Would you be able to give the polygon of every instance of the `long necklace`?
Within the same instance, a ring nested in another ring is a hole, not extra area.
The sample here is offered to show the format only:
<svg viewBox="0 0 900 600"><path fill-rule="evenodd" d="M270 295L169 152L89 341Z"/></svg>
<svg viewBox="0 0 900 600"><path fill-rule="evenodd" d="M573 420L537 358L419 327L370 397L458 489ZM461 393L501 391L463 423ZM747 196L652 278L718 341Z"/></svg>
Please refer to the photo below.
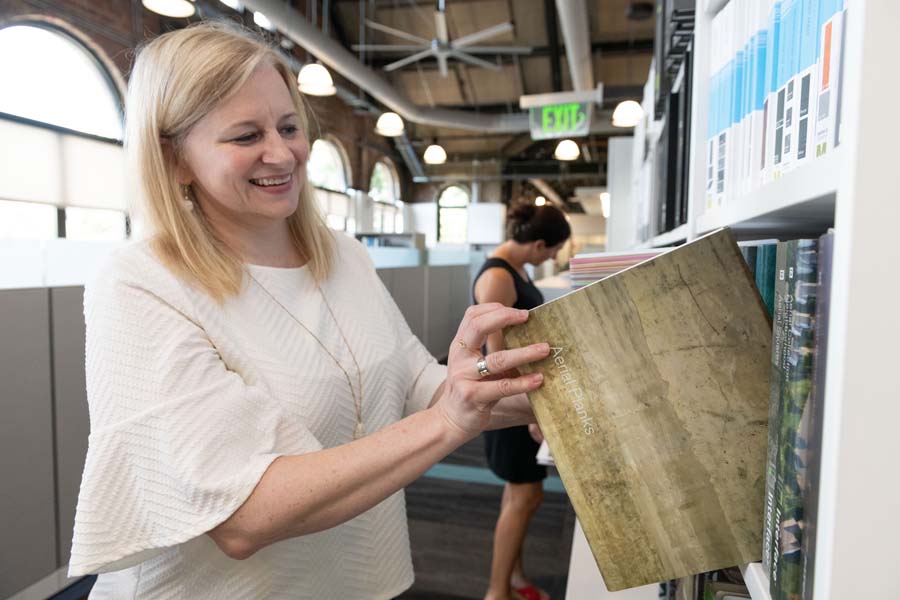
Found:
<svg viewBox="0 0 900 600"><path fill-rule="evenodd" d="M354 403L356 415L356 422L353 433L353 440L362 438L365 434L362 412L362 392L361 369L349 343L341 328L329 303L318 283L316 287L352 359L357 371L358 387L358 394L353 387L350 375L337 358L327 347L318 336L289 310L264 286L248 271L248 275L256 284L276 304L295 322L312 337L331 359L344 375L349 386Z"/></svg>

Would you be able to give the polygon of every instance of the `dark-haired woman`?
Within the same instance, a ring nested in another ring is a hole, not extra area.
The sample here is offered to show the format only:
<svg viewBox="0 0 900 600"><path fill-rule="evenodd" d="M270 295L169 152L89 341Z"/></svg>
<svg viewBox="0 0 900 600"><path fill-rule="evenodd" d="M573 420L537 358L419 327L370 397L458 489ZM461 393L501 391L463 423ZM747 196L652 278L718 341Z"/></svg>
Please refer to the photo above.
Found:
<svg viewBox="0 0 900 600"><path fill-rule="evenodd" d="M525 600L547 600L548 594L528 581L523 572L522 551L526 531L531 518L541 504L543 496L542 482L546 475L546 468L537 464L535 457L542 435L535 424L485 432L485 447L488 464L494 473L507 482L504 488L500 514L495 528L490 585L485 600L505 600L515 597ZM550 205L539 206L524 204L511 209L507 219L507 241L500 245L485 262L475 280L474 297L476 305L493 302L520 309L532 309L543 303L543 297L526 272L525 264L539 265L555 256L572 233L569 224L562 211ZM502 334L498 332L487 338L485 351L489 353L502 349Z"/></svg>

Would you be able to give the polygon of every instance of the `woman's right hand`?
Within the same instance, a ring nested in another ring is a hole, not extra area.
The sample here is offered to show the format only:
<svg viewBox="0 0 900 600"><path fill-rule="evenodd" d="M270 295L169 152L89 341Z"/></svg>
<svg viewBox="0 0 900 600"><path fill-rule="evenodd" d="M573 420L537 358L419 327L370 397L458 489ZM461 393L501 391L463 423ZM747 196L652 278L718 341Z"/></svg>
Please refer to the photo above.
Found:
<svg viewBox="0 0 900 600"><path fill-rule="evenodd" d="M448 376L440 396L434 406L453 430L466 438L471 438L483 431L488 425L493 407L501 398L521 393L527 393L540 387L543 377L538 373L521 376L515 368L545 358L549 355L549 343L540 343L521 348L494 352L485 357L486 365L490 375L481 377L477 364L482 357L481 348L488 336L509 326L525 322L528 318L528 311L510 308L498 303L488 303L473 306L468 309L449 350L448 367Z"/></svg>

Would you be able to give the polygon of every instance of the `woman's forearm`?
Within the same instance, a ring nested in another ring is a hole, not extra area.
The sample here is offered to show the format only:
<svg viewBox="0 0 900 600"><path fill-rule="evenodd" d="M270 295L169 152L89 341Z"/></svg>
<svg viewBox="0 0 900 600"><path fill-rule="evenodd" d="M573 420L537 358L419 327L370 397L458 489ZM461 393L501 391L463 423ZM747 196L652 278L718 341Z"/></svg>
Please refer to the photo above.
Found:
<svg viewBox="0 0 900 600"><path fill-rule="evenodd" d="M224 552L233 558L246 558L262 548L278 541L324 530L345 522L368 510L421 476L426 470L473 436L457 429L443 417L439 409L431 408L410 416L364 438L338 447L302 455L280 457L271 464L248 499L232 516L208 533Z"/></svg>

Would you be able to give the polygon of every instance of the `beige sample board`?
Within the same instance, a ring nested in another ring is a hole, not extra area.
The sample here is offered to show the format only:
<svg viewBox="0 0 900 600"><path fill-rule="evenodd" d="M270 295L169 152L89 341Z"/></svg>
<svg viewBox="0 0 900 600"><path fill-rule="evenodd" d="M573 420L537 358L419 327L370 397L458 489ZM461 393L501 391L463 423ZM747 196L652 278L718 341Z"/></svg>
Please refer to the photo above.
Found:
<svg viewBox="0 0 900 600"><path fill-rule="evenodd" d="M522 370L544 373L544 385L529 397L608 590L614 591L761 560L771 341L771 323L736 243L729 230L719 230L535 309L526 323L506 331L506 345L511 348L547 340L552 346L551 356Z"/></svg>

